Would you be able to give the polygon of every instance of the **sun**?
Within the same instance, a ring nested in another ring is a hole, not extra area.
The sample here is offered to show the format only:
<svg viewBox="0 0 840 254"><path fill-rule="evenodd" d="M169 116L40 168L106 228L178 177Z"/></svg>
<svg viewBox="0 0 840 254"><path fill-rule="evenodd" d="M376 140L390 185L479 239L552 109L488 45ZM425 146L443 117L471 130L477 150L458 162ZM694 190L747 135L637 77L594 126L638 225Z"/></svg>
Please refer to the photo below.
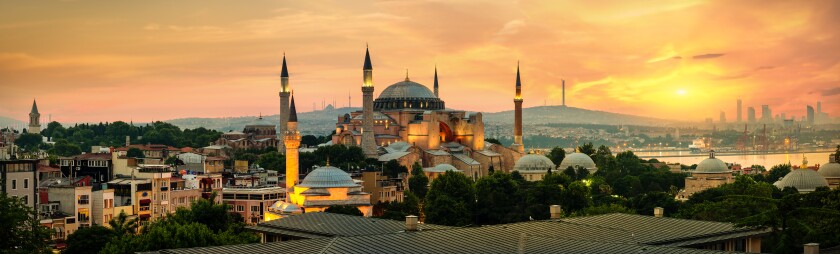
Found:
<svg viewBox="0 0 840 254"><path fill-rule="evenodd" d="M688 92L684 89L678 89L677 91L676 89L676 94L681 96L685 96L687 93Z"/></svg>

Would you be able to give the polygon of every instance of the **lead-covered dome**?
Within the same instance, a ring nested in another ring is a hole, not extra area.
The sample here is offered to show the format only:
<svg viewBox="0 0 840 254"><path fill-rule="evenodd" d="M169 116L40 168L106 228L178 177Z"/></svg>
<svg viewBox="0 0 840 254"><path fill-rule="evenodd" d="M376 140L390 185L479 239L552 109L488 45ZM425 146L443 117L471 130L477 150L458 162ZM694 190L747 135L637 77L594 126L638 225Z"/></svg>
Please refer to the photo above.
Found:
<svg viewBox="0 0 840 254"><path fill-rule="evenodd" d="M515 163L513 170L520 171L547 171L554 168L555 164L547 157L543 155L539 154L529 154L522 157L518 160Z"/></svg>
<svg viewBox="0 0 840 254"><path fill-rule="evenodd" d="M315 188L347 187L356 187L358 186L348 173L338 168L330 166L324 166L316 169L309 173L298 186L304 187Z"/></svg>
<svg viewBox="0 0 840 254"><path fill-rule="evenodd" d="M698 164L696 168L693 172L696 173L727 173L731 172L725 162L719 159L715 158L714 154L715 152L711 150L709 158L705 159Z"/></svg>
<svg viewBox="0 0 840 254"><path fill-rule="evenodd" d="M840 163L835 162L831 162L820 166L818 173L824 178L840 178Z"/></svg>
<svg viewBox="0 0 840 254"><path fill-rule="evenodd" d="M383 90L374 102L374 109L445 109L444 102L437 97L430 89L423 85L412 81L406 78L406 80L392 84Z"/></svg>
<svg viewBox="0 0 840 254"><path fill-rule="evenodd" d="M597 171L596 165L592 159L587 155L579 152L575 152L567 155L561 162L558 168L560 170L564 170L571 166L577 168L585 168L591 172L589 173L593 173Z"/></svg>
<svg viewBox="0 0 840 254"><path fill-rule="evenodd" d="M820 174L813 170L809 169L797 169L792 171L786 175L780 180L774 183L774 187L775 186L780 189L784 189L786 187L792 187L796 188L800 192L810 192L815 191L816 188L821 187L828 187L828 182Z"/></svg>

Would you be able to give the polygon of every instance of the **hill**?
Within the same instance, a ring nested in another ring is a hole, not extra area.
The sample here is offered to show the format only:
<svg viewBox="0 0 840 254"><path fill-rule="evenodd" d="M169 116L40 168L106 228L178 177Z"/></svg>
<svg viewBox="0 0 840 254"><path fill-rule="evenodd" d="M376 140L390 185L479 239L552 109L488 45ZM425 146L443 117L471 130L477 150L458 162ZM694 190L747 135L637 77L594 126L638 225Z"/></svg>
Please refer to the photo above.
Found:
<svg viewBox="0 0 840 254"><path fill-rule="evenodd" d="M14 129L26 128L27 123L20 121L19 120L6 117L0 116L0 129L8 127L10 127Z"/></svg>
<svg viewBox="0 0 840 254"><path fill-rule="evenodd" d="M676 121L608 112L584 109L580 108L559 106L537 106L539 107L523 108L523 125L531 125L554 124L564 123L585 124L618 125L659 126L678 123ZM484 122L491 125L504 125L513 123L514 115L514 111L510 110L493 113L484 113Z"/></svg>
<svg viewBox="0 0 840 254"><path fill-rule="evenodd" d="M327 135L334 131L337 118L339 116L353 111L360 110L360 108L333 108L329 105L326 109L315 111L298 113L299 127L303 135ZM240 131L247 125L251 123L256 122L259 116L242 116L238 117L212 118L183 118L168 120L164 121L184 129L187 128L192 129L200 127L226 132L233 130ZM263 116L264 120L279 124L279 114Z"/></svg>

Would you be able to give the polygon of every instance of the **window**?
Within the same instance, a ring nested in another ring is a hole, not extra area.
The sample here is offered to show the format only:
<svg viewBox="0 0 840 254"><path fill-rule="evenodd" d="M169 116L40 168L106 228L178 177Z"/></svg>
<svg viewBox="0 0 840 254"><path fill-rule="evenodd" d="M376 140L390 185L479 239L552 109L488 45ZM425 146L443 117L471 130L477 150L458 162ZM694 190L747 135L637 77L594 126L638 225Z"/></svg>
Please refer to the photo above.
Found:
<svg viewBox="0 0 840 254"><path fill-rule="evenodd" d="M251 212L259 212L260 208L259 210L259 206L251 206Z"/></svg>
<svg viewBox="0 0 840 254"><path fill-rule="evenodd" d="M16 179L12 179L11 183L12 187L11 188L12 190L16 190L17 188L17 181Z"/></svg>
<svg viewBox="0 0 840 254"><path fill-rule="evenodd" d="M237 205L237 212L244 212L245 209L243 205Z"/></svg>
<svg viewBox="0 0 840 254"><path fill-rule="evenodd" d="M21 201L25 204L28 204L28 195L24 195L21 200L23 200Z"/></svg>

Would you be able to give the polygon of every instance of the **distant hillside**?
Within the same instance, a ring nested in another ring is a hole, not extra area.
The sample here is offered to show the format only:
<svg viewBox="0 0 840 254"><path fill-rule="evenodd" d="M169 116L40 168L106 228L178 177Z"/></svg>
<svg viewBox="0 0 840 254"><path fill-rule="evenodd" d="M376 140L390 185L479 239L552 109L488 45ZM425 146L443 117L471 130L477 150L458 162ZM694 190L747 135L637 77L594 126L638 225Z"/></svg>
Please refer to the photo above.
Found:
<svg viewBox="0 0 840 254"><path fill-rule="evenodd" d="M6 117L0 116L0 129L4 128L9 127L17 129L24 128L26 127L26 123L18 120Z"/></svg>
<svg viewBox="0 0 840 254"><path fill-rule="evenodd" d="M667 120L645 117L601 111L590 110L572 107L554 106L540 106L523 109L523 125L564 123L587 124L624 125L657 126L672 124L676 123L676 121ZM495 125L513 124L514 111L510 110L493 113L485 113L484 116L485 123Z"/></svg>
<svg viewBox="0 0 840 254"><path fill-rule="evenodd" d="M335 124L338 116L361 109L359 108L341 108L335 109L330 106L325 109L311 112L298 113L299 124L299 128L304 135L308 134L315 135L329 135L335 128ZM184 118L168 120L164 121L178 126L183 129L187 128L192 129L200 127L226 132L232 130L240 131L247 125L257 121L258 116L242 116L238 117L214 118ZM273 123L279 124L279 115L273 115L263 116L264 120Z"/></svg>

